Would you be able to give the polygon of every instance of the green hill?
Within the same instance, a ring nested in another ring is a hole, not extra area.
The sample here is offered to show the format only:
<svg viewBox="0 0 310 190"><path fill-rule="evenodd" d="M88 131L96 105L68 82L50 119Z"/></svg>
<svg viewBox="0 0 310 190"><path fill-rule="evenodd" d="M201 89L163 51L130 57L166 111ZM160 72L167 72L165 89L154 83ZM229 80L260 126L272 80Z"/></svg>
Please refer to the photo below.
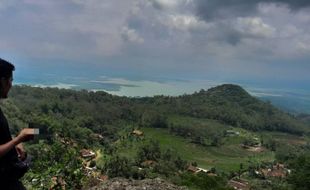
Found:
<svg viewBox="0 0 310 190"><path fill-rule="evenodd" d="M304 137L308 130L305 123L265 102L251 96L242 88L236 85L226 84L206 90L202 90L193 94L174 97L164 96L133 98L114 96L104 92L89 92L85 90L79 91L51 88L37 88L26 86L15 86L12 90L9 99L1 103L1 108L8 118L12 132L16 134L20 129L28 126L37 127L45 134L26 146L27 150L33 157L32 171L28 172L24 180L31 187L39 187L40 183L48 185L52 182L48 181L54 176L60 176L68 183L68 187L75 189L80 189L89 178L88 174L84 171L79 153L80 149L91 149L100 152L100 158L96 159L97 171L113 177L119 176L126 177L149 177L164 176L168 178L177 178L182 185L182 179L187 177L182 175L186 170L187 163L195 163L204 168L209 169L215 168L219 172L224 172L220 183L225 185L225 179L232 172L240 171L241 166L246 167L264 162L274 161L276 144L290 143L295 146L305 145L308 139ZM241 144L250 143L257 143L258 140L262 146L262 151L250 151L243 148ZM140 164L150 156L158 162L155 168L145 168ZM144 134L143 138L132 136L133 129L141 129ZM160 145L148 144L149 140L155 140ZM33 179L40 182L32 184ZM148 152L151 146L153 152Z"/></svg>
<svg viewBox="0 0 310 190"><path fill-rule="evenodd" d="M175 112L185 115L189 115L194 117L214 119L233 126L235 127L239 127L255 131L264 130L275 131L290 132L288 133L302 134L306 129L304 125L292 116L276 108L267 102L264 102L248 94L244 89L236 85L227 84L212 88L207 91L203 90L192 95L181 96L176 98L177 103L175 106Z"/></svg>
<svg viewBox="0 0 310 190"><path fill-rule="evenodd" d="M34 113L47 115L74 119L76 116L86 127L99 132L101 127L105 125L115 124L115 121L122 121L141 122L141 119L157 115L179 115L216 120L222 123L236 127L257 131L265 130L287 132L300 135L308 130L303 123L298 120L293 116L283 112L267 102L264 102L252 96L239 86L230 84L226 84L209 89L205 90L189 95L184 95L176 97L164 96L157 96L150 98L132 98L113 96L104 92L88 92L84 90L80 91L50 88L35 88L27 86L18 86L14 87L11 93L12 101L23 113Z"/></svg>

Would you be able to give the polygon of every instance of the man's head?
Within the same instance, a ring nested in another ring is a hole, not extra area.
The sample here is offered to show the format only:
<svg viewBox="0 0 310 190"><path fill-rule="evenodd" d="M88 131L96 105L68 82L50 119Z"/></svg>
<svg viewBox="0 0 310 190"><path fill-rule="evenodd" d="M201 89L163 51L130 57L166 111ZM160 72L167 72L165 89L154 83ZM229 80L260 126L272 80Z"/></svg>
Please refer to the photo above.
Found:
<svg viewBox="0 0 310 190"><path fill-rule="evenodd" d="M12 86L13 76L13 72L15 69L14 65L0 58L0 99L7 98L9 90L10 90Z"/></svg>

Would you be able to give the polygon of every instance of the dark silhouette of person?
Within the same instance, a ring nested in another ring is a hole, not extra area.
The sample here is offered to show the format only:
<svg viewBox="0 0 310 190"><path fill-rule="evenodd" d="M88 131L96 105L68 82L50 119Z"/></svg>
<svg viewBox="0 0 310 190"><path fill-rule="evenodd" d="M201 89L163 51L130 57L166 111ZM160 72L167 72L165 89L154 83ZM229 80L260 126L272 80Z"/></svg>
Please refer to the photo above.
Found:
<svg viewBox="0 0 310 190"><path fill-rule="evenodd" d="M12 138L9 127L8 122L0 107L0 189L15 190L25 190L25 188L21 182L20 183L20 178L25 174L28 169L28 165L24 162L23 162L26 158L26 153L21 143L33 138L33 129L28 128L22 129L20 133L14 138ZM0 58L0 101L7 98L10 90L12 86L13 76L13 72L15 69L14 65Z"/></svg>

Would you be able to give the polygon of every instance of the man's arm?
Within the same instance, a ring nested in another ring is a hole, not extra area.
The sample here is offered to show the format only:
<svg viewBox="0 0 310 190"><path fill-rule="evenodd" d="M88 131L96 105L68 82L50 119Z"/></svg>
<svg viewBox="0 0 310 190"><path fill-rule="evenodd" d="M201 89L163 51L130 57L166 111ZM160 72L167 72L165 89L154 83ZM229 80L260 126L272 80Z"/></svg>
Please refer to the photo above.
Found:
<svg viewBox="0 0 310 190"><path fill-rule="evenodd" d="M19 140L17 137L8 142L4 144L0 145L0 157L4 156L7 152L8 152L18 144L19 144Z"/></svg>
<svg viewBox="0 0 310 190"><path fill-rule="evenodd" d="M33 138L34 133L34 129L26 128L27 129L23 129L17 137L12 139L12 140L4 144L0 145L0 157L4 156L7 153L13 148L17 145L21 143L22 142L29 140L32 138Z"/></svg>

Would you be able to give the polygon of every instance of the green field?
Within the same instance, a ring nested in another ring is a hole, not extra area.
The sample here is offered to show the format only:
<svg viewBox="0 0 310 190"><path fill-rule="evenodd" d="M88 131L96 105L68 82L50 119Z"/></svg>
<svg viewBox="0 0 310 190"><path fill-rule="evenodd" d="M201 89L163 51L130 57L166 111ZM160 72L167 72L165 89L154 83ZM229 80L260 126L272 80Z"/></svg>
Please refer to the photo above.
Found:
<svg viewBox="0 0 310 190"><path fill-rule="evenodd" d="M240 162L247 166L248 161L254 159L262 161L265 160L273 160L274 156L273 152L268 151L260 153L253 153L246 150L240 147L240 144L229 144L218 147L210 147L212 146L205 147L194 144L188 142L182 138L171 135L165 130L161 129L154 129L148 128L144 129L146 137L153 138L157 139L160 143L163 148L170 148L175 150L179 153L181 157L189 161L193 161L197 162L200 167L208 169L215 167L220 170L226 171L230 171L239 169Z"/></svg>
<svg viewBox="0 0 310 190"><path fill-rule="evenodd" d="M143 140L137 140L129 141L125 140L118 144L121 144L119 151L121 155L128 157L133 159L136 155L138 149L146 140L151 139L158 141L162 149L162 150L171 149L175 151L184 159L190 162L196 162L199 167L207 169L214 167L219 171L227 172L240 170L239 169L241 162L245 168L251 163L269 162L275 160L275 153L267 149L261 152L252 152L241 147L241 143L247 138L255 138L268 137L278 142L293 144L303 144L307 142L305 138L285 133L275 132L264 132L256 133L241 128L237 128L226 125L214 120L204 119L199 119L190 117L176 116L169 116L168 120L169 124L173 124L175 126L181 125L207 132L212 135L218 132L222 132L229 129L239 132L239 135L229 136L223 137L221 146L210 146L208 145L204 146L192 143L189 139L169 133L169 129L153 128L142 128L140 129L144 134Z"/></svg>
<svg viewBox="0 0 310 190"><path fill-rule="evenodd" d="M172 115L168 117L168 121L169 123L178 124L182 124L189 125L193 127L207 127L210 129L218 130L227 128L229 126L219 123L219 121L208 119L195 118L187 116Z"/></svg>
<svg viewBox="0 0 310 190"><path fill-rule="evenodd" d="M246 167L249 163L249 161L253 162L268 161L272 161L274 158L274 153L267 150L260 153L256 153L250 152L242 148L241 147L237 140L231 140L228 142L236 142L234 143L225 144L219 147L203 146L198 145L191 143L187 140L179 136L171 135L167 129L144 128L140 129L144 132L144 139L154 139L158 141L162 149L170 149L174 150L184 159L191 162L197 162L199 167L207 169L214 167L219 171L229 172L238 170L241 162ZM131 146L127 146L120 149L121 154L125 156L133 158L135 156L137 149L144 141L139 141L137 142L132 142ZM240 137L238 137L228 137L232 139Z"/></svg>
<svg viewBox="0 0 310 190"><path fill-rule="evenodd" d="M306 143L310 141L309 137L305 136L298 136L286 133L278 132L261 132L260 135L274 139L277 142L281 144L286 144L299 145L303 145L308 144Z"/></svg>

